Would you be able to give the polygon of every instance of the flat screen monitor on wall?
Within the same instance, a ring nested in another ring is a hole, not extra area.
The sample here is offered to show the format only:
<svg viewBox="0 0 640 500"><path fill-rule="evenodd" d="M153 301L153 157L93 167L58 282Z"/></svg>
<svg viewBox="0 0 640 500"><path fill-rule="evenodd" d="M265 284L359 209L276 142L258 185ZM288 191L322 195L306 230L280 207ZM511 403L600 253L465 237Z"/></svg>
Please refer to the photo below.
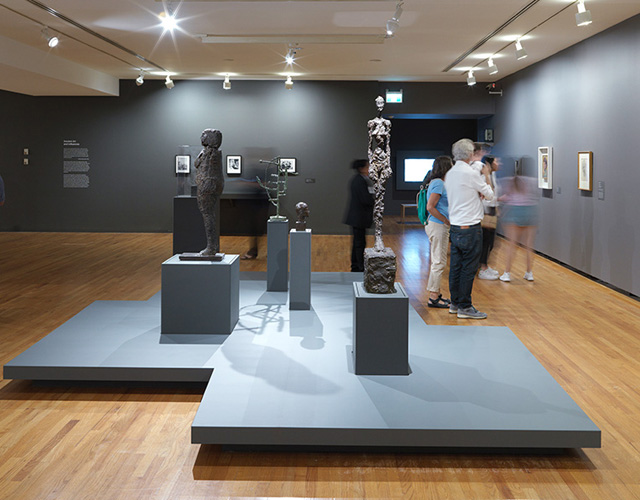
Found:
<svg viewBox="0 0 640 500"><path fill-rule="evenodd" d="M396 190L407 190L418 191L424 178L431 169L435 158L443 154L443 151L400 151L396 153Z"/></svg>

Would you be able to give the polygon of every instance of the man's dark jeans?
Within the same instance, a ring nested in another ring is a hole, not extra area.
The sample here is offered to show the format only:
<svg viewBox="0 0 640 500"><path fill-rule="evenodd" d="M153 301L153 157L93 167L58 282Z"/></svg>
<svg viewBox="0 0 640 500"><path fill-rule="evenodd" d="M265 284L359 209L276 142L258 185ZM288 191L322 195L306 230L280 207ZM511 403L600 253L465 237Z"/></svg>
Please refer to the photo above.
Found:
<svg viewBox="0 0 640 500"><path fill-rule="evenodd" d="M452 304L456 305L460 308L469 308L472 304L471 294L476 272L478 269L480 257L482 250L482 229L480 223L465 229L452 225L450 228L450 239L451 243L450 262L449 285Z"/></svg>

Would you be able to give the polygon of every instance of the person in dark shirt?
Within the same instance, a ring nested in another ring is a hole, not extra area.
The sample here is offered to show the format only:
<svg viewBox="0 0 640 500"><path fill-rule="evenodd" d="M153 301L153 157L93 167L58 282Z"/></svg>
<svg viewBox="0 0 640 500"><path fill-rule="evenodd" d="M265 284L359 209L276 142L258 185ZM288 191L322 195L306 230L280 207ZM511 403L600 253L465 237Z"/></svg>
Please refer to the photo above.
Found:
<svg viewBox="0 0 640 500"><path fill-rule="evenodd" d="M355 160L352 164L352 168L357 171L350 182L350 194L348 207L344 222L352 227L352 239L351 272L364 272L364 252L366 245L366 229L372 226L373 220L373 213L374 199L372 193L373 187L368 175L369 168L369 164L368 160L363 159L361 160Z"/></svg>

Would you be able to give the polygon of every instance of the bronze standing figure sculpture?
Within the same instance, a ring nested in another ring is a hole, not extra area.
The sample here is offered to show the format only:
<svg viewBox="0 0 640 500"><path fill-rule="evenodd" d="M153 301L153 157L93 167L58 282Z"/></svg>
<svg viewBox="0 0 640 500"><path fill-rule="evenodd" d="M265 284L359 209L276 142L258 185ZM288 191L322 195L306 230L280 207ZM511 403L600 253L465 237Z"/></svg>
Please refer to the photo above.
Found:
<svg viewBox="0 0 640 500"><path fill-rule="evenodd" d="M376 118L368 121L369 143L368 141L369 176L374 184L374 206L373 219L375 226L375 239L374 248L365 248L364 265L364 288L368 293L385 294L397 292L394 286L397 266L395 254L392 249L384 246L382 235L382 223L384 208L384 197L386 184L392 173L390 162L391 157L390 142L391 122L381 116L384 105L384 99L379 95L375 100L378 112Z"/></svg>
<svg viewBox="0 0 640 500"><path fill-rule="evenodd" d="M368 122L369 141L368 145L369 171L369 176L374 184L374 194L375 198L373 218L375 226L375 243L374 248L379 251L384 250L384 245L382 235L382 222L384 207L385 184L392 174L390 163L391 158L390 141L391 122L381 116L384 105L384 100L380 95L375 100L378 111L377 117Z"/></svg>
<svg viewBox="0 0 640 500"><path fill-rule="evenodd" d="M198 206L203 217L206 235L207 245L199 254L204 257L216 255L220 251L219 235L216 223L217 219L216 206L224 187L221 152L219 150L223 136L219 130L211 129L205 129L201 136L201 142L204 147L195 161Z"/></svg>

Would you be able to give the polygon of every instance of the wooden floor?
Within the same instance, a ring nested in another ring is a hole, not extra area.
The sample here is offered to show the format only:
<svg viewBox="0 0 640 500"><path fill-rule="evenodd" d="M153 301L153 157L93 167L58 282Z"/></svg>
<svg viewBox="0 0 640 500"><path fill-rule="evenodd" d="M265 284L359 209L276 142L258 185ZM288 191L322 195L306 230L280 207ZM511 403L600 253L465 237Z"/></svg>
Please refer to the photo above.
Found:
<svg viewBox="0 0 640 500"><path fill-rule="evenodd" d="M543 455L491 454L408 454L277 452L226 452L217 447L190 444L190 427L204 388L200 385L150 385L111 383L61 383L0 380L0 499L118 499L301 498L525 499L639 499L640 490L640 304L537 256L533 283L523 281L524 255L520 249L512 273L513 283L476 281L473 294L475 306L489 314L483 325L508 326L602 430L602 448ZM95 300L146 300L160 289L160 263L171 255L172 242L170 234L102 234L0 233L0 364L4 364ZM384 242L398 254L399 278L411 296L411 302L428 324L476 324L439 310L427 309L425 288L428 274L428 241L420 225L398 225L395 219L387 218ZM349 237L314 235L312 268L317 271L346 271L349 267ZM249 243L244 237L222 238L222 251L243 254ZM266 241L262 241L258 260L241 262L241 270L266 270ZM504 242L499 241L490 263L502 271Z"/></svg>

